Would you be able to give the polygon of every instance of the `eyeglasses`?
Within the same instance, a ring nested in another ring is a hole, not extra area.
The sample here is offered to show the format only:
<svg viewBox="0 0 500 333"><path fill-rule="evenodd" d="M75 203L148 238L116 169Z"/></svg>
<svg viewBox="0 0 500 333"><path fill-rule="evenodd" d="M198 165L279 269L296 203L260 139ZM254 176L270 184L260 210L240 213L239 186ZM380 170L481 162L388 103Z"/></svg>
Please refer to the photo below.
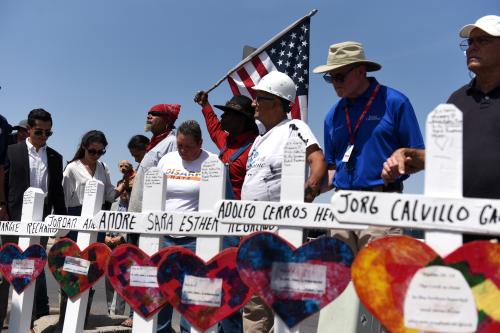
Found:
<svg viewBox="0 0 500 333"><path fill-rule="evenodd" d="M99 150L91 149L87 149L87 151L90 155L97 156L95 155L100 156L105 155L106 151L105 149Z"/></svg>
<svg viewBox="0 0 500 333"><path fill-rule="evenodd" d="M156 111L152 111L147 113L149 114L147 115L156 116L154 117L159 117L165 115L164 113Z"/></svg>
<svg viewBox="0 0 500 333"><path fill-rule="evenodd" d="M476 44L476 46L480 46L481 47L486 45L492 42L492 41L496 39L500 39L500 37L486 36L480 36L478 37L465 39L459 44L461 49L465 52L471 45Z"/></svg>
<svg viewBox="0 0 500 333"><path fill-rule="evenodd" d="M258 96L257 97L256 95L255 100L260 103L262 101L267 101L265 100L269 101L274 100L274 97Z"/></svg>
<svg viewBox="0 0 500 333"><path fill-rule="evenodd" d="M354 66L352 67L343 73L339 73L335 75L332 76L330 73L325 73L323 76L324 81L330 84L335 81L335 82L339 83L343 83L345 80L348 74L358 66Z"/></svg>
<svg viewBox="0 0 500 333"><path fill-rule="evenodd" d="M54 132L50 130L36 129L33 131L34 135L39 136L41 136L45 134L46 137L50 137L53 133Z"/></svg>

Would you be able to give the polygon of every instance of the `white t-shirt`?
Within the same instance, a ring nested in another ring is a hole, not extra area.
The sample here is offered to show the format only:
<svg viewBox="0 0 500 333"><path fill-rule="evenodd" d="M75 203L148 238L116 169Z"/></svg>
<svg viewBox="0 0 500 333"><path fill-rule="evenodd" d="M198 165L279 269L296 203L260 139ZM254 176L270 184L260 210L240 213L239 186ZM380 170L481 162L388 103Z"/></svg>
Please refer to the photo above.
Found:
<svg viewBox="0 0 500 333"><path fill-rule="evenodd" d="M317 139L311 131L307 124L300 120L295 120L285 119L263 135L257 137L249 153L247 164L247 170L242 189L241 200L268 201L280 201L282 163L284 147L289 137L297 136L303 140L307 147L317 144L319 146Z"/></svg>
<svg viewBox="0 0 500 333"><path fill-rule="evenodd" d="M74 207L82 205L85 191L85 183L89 180L93 180L93 179L101 181L104 185L104 201L113 202L115 199L115 187L111 182L108 168L103 162L97 161L96 168L94 175L92 176L80 160L75 160L67 165L63 173L63 185L66 207Z"/></svg>
<svg viewBox="0 0 500 333"><path fill-rule="evenodd" d="M201 167L203 162L209 157L215 155L202 149L200 156L195 161L183 161L178 152L174 151L163 156L160 160L157 167L161 169L167 178L167 195L165 211L198 211L199 195L201 175Z"/></svg>

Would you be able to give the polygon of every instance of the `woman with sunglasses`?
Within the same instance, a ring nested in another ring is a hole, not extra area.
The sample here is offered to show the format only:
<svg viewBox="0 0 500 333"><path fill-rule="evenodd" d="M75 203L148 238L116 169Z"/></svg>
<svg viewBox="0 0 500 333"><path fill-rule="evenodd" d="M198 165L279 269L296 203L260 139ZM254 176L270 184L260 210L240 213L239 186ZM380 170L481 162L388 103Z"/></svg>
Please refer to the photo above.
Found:
<svg viewBox="0 0 500 333"><path fill-rule="evenodd" d="M96 130L92 130L84 134L72 160L68 162L63 174L63 186L66 205L68 209L68 215L79 216L81 214L86 182L90 180L100 180L104 185L104 201L112 203L126 187L122 184L116 188L111 182L109 171L103 162L98 161L100 157L105 154L108 142L103 132ZM59 325L61 328L64 322L65 312L67 297L61 289L61 295ZM78 232L74 231L70 231L66 237L76 241ZM105 236L105 232L99 232L97 239L98 242L104 242ZM88 304L91 304L94 289L91 289L89 296ZM87 319L91 306L87 306Z"/></svg>
<svg viewBox="0 0 500 333"><path fill-rule="evenodd" d="M85 189L86 182L90 180L100 180L104 185L104 202L112 203L125 188L124 183L115 188L111 181L109 171L104 163L100 162L99 158L106 153L106 147L108 143L103 132L96 130L91 130L83 136L76 153L72 160L68 162L63 174L63 187L65 196L65 200L69 215L79 216L81 212ZM76 232L70 232L67 236L76 241ZM104 239L100 234L97 241L103 241Z"/></svg>

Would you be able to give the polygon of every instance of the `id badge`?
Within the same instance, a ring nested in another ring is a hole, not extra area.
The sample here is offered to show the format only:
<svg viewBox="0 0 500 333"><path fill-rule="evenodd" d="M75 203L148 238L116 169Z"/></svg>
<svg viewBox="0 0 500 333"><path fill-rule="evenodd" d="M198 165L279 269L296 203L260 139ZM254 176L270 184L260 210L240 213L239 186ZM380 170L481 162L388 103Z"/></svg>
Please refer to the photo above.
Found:
<svg viewBox="0 0 500 333"><path fill-rule="evenodd" d="M348 146L342 160L342 162L346 163L350 161L349 160L352 154L354 147L354 145L348 145Z"/></svg>

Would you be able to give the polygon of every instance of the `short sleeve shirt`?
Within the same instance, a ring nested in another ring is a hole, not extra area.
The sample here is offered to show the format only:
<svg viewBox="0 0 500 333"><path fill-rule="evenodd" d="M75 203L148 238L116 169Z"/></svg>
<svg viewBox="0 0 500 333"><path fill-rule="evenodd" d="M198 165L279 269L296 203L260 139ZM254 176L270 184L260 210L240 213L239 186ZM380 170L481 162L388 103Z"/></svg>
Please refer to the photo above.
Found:
<svg viewBox="0 0 500 333"><path fill-rule="evenodd" d="M500 85L486 94L475 88L475 80L472 80L470 83L462 87L451 95L448 102L457 106L463 113L463 195L467 197L475 197L500 199L500 173L498 169L500 161Z"/></svg>
<svg viewBox="0 0 500 333"><path fill-rule="evenodd" d="M184 161L177 151L171 152L162 157L158 164L158 168L160 168L167 179L167 190L165 211L197 211L199 204L199 196L201 176L201 168L204 161L211 156L217 156L202 149L200 156L195 161Z"/></svg>
<svg viewBox="0 0 500 333"><path fill-rule="evenodd" d="M345 189L363 189L383 185L381 174L383 163L397 149L403 147L423 149L424 145L423 138L412 106L408 98L400 92L385 86L381 87L372 104L361 123L355 137L354 148L348 163L342 161L349 144L349 131L347 127L346 112L349 112L352 131L378 83L374 78L370 78L370 86L361 96L353 100L342 98L327 114L324 122L325 158L328 166L335 166L333 184L336 188Z"/></svg>
<svg viewBox="0 0 500 333"><path fill-rule="evenodd" d="M242 189L241 200L271 201L279 201L281 188L281 176L284 148L286 143L291 136L296 136L302 139L308 148L315 144L319 146L316 138L306 123L302 121L285 119L266 133L256 138L250 151L247 163L247 170Z"/></svg>

